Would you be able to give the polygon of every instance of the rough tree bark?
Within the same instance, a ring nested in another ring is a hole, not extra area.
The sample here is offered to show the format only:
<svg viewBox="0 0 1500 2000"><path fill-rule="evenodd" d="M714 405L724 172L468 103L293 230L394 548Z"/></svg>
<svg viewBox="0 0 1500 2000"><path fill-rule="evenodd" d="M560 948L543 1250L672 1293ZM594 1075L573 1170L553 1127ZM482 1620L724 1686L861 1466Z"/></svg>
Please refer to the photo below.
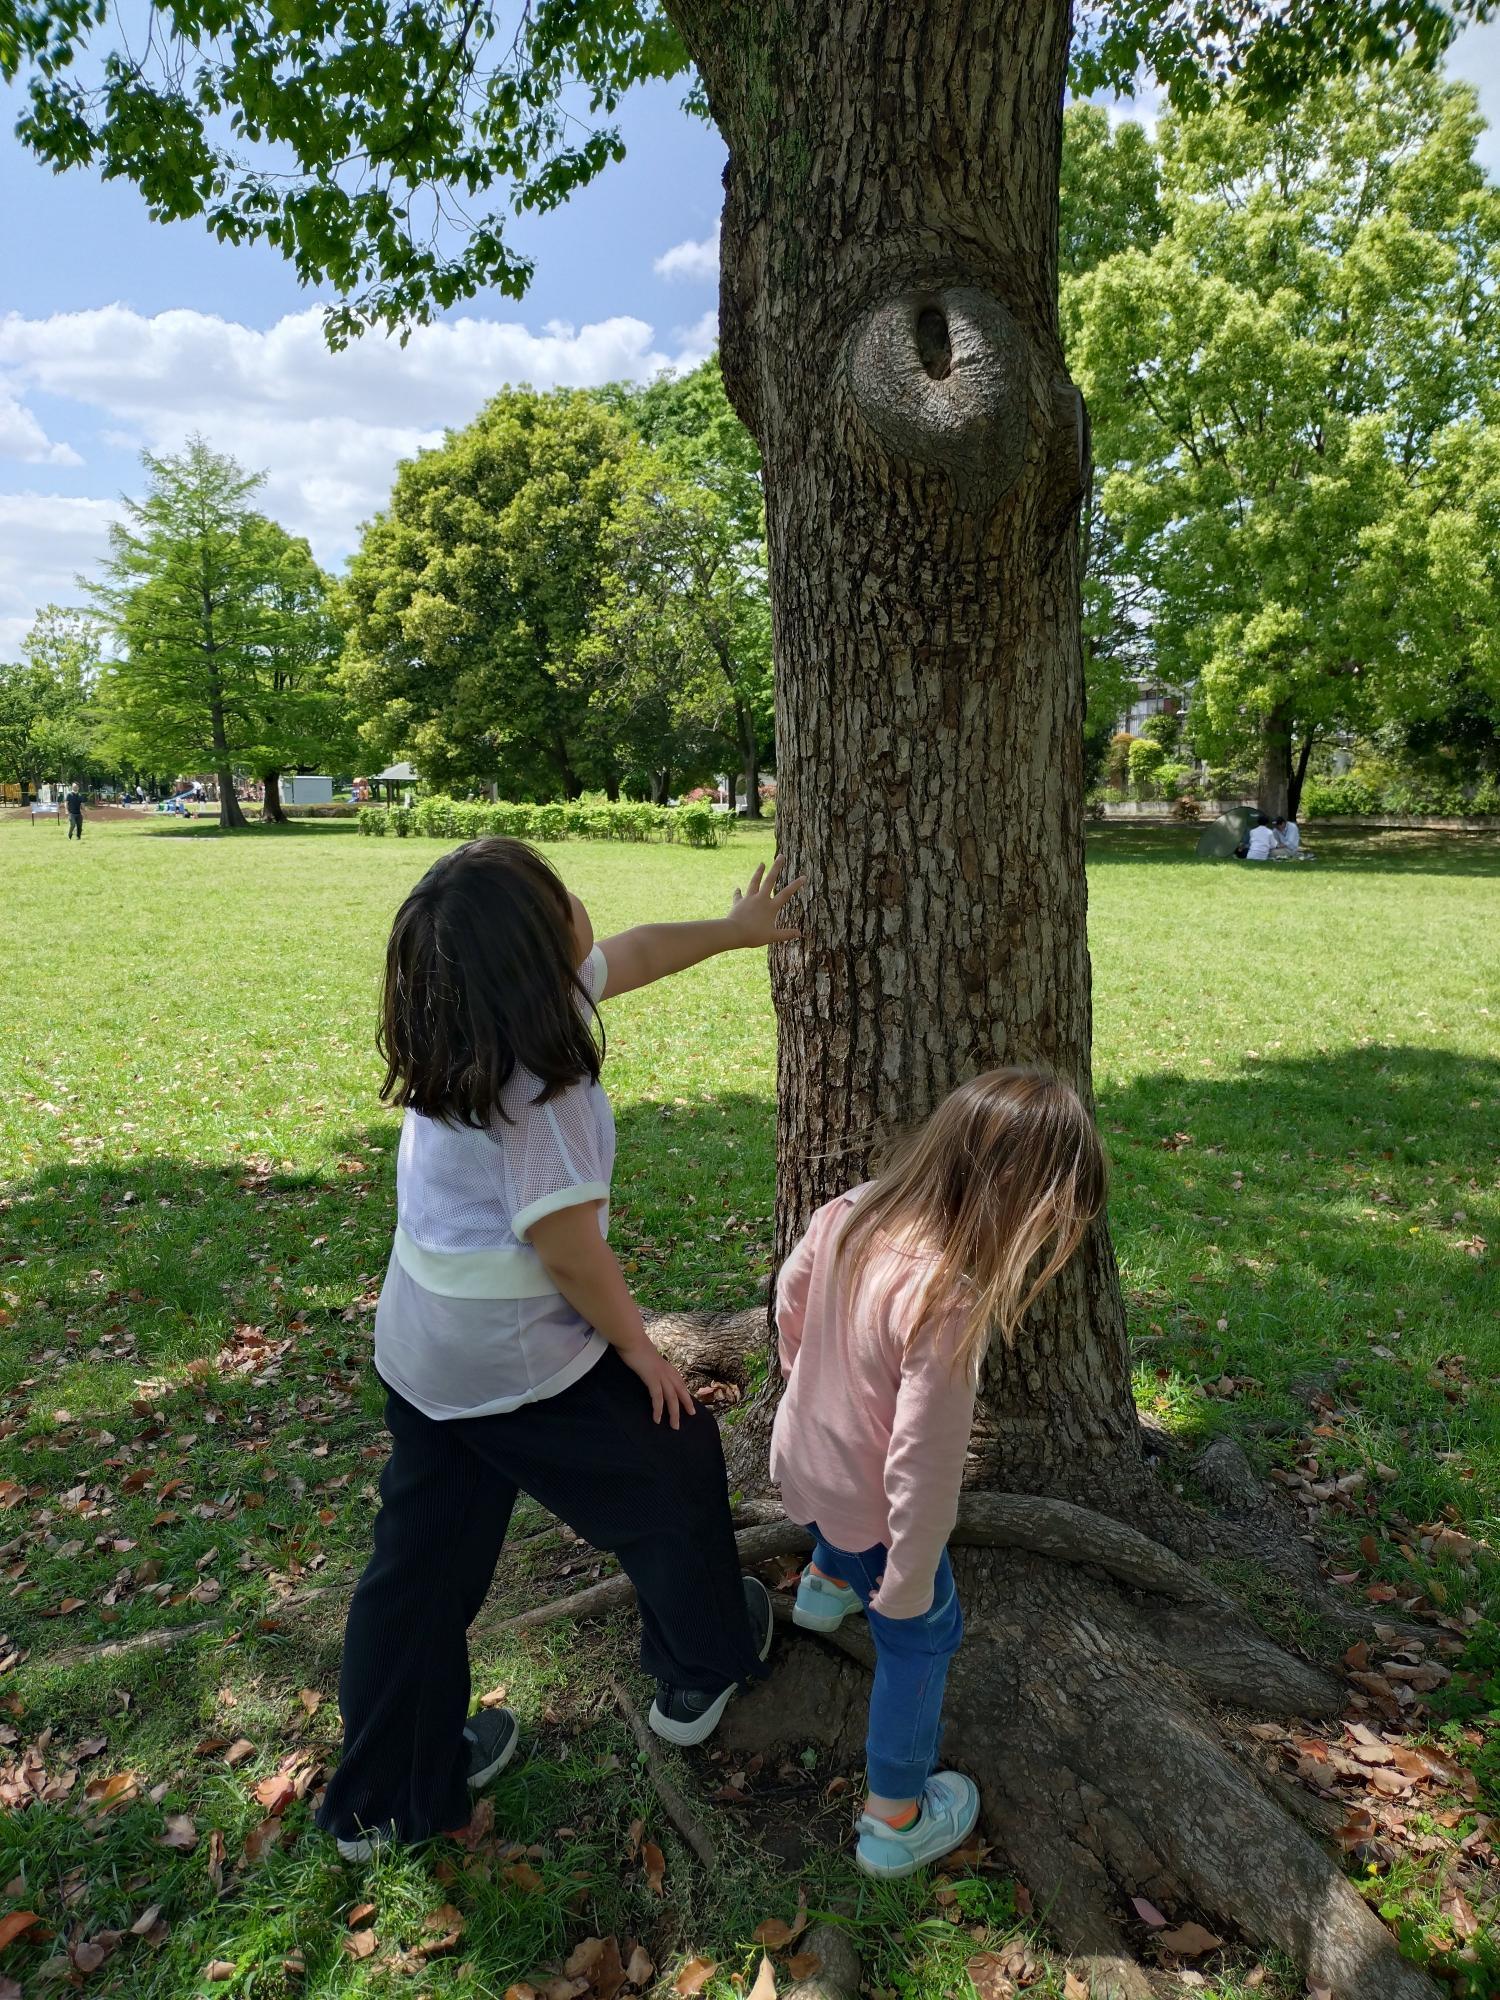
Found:
<svg viewBox="0 0 1500 2000"><path fill-rule="evenodd" d="M1308 724L1298 755L1290 775L1286 813L1287 817L1296 820L1300 812L1300 804L1316 736L1316 729L1312 724Z"/></svg>
<svg viewBox="0 0 1500 2000"><path fill-rule="evenodd" d="M1257 791L1258 809L1272 819L1288 815L1292 779L1292 735L1293 719L1289 708L1280 705L1264 714L1261 727L1262 758Z"/></svg>
<svg viewBox="0 0 1500 2000"><path fill-rule="evenodd" d="M1062 0L819 1L669 0L727 144L720 333L726 387L764 456L777 684L778 836L790 869L809 873L804 944L779 955L773 979L780 1033L778 1251L801 1230L813 1205L862 1178L878 1133L925 1114L957 1081L987 1064L1040 1060L1089 1089L1090 977L1086 951L1078 511L1087 476L1087 419L1064 366L1056 313L1057 182L1070 14ZM1018 1347L989 1361L974 1439L970 1488L1072 1502L1064 1542L959 1551L970 1633L954 1670L950 1750L983 1783L988 1829L1102 1994L1144 1995L1120 1922L1132 1891L1283 1946L1343 2000L1397 2000L1431 1992L1320 1848L1286 1816L1216 1724L1220 1708L1325 1711L1339 1691L1216 1603L1185 1597L1180 1573L1205 1553L1260 1553L1310 1593L1302 1551L1247 1496L1249 1469L1220 1466L1231 1519L1193 1515L1151 1474L1130 1392L1122 1300L1104 1228L1029 1319ZM865 1690L854 1670L808 1642L764 1694L737 1705L736 1729L787 1738L803 1714L859 1743ZM764 1409L745 1413L732 1452L734 1484L764 1476ZM1128 1526L1135 1553L1123 1568L1110 1551Z"/></svg>
<svg viewBox="0 0 1500 2000"><path fill-rule="evenodd" d="M264 823L285 824L288 818L281 799L279 769L264 773L263 783L264 791L261 819Z"/></svg>

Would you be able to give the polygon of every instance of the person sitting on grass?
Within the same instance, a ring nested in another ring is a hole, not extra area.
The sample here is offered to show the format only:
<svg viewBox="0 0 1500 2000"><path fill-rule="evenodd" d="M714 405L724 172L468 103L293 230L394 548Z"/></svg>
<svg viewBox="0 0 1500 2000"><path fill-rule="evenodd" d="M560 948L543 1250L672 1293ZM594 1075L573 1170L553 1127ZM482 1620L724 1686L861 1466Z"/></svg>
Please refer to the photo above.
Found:
<svg viewBox="0 0 1500 2000"><path fill-rule="evenodd" d="M1276 843L1276 858L1298 858L1302 847L1300 831L1295 820L1285 817L1277 817L1271 822Z"/></svg>
<svg viewBox="0 0 1500 2000"><path fill-rule="evenodd" d="M1241 857L1253 861L1264 861L1272 858L1276 847L1276 838L1269 818L1263 814L1258 814L1250 830L1245 846L1240 852Z"/></svg>
<svg viewBox="0 0 1500 2000"><path fill-rule="evenodd" d="M980 1369L991 1336L1013 1343L1026 1309L1073 1254L1105 1197L1106 1164L1094 1122L1073 1089L1039 1070L1007 1069L983 1074L953 1091L922 1128L895 1145L876 1179L819 1208L779 1276L776 1309L781 1365L788 1384L773 1427L771 1469L790 1519L810 1526L816 1545L798 1589L793 1622L811 1631L832 1632L850 1615L866 1612L877 1655L866 1736L868 1793L858 1830L855 1863L874 1878L900 1878L960 1847L977 1822L981 1801L969 1777L936 1769L946 1675L964 1628L946 1543L954 1525Z"/></svg>
<svg viewBox="0 0 1500 2000"><path fill-rule="evenodd" d="M616 1132L600 1076L605 1044L596 1004L722 953L793 937L782 911L802 881L777 889L779 863L757 871L722 920L640 926L596 945L588 913L540 854L517 840L488 837L436 861L398 910L388 947L380 1044L387 1065L382 1096L406 1108L398 1154L396 1242L376 1313L374 1358L393 1444L382 1478L373 1554L350 1603L339 1686L345 1745L317 1818L346 1860L366 1860L384 1839L418 1840L468 1825L468 1796L503 1769L518 1743L517 1719L501 1707L471 1716L466 1630L486 1596L518 1492L526 1492L596 1548L614 1553L639 1593L643 1666L659 1683L649 1723L669 1741L692 1745L710 1734L739 1685L763 1672L773 1625L766 1587L739 1572L719 1430L651 1339L605 1235Z"/></svg>

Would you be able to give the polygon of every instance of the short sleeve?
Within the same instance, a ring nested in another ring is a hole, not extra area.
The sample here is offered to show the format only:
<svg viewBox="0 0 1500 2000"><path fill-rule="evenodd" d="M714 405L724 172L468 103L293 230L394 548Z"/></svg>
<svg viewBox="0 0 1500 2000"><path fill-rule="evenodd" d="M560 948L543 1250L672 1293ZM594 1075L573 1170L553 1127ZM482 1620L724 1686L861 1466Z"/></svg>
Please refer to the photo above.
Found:
<svg viewBox="0 0 1500 2000"><path fill-rule="evenodd" d="M593 1102L598 1087L585 1082L572 1085L544 1103L526 1102L506 1107L517 1122L504 1130L501 1142L513 1232L521 1240L536 1221L563 1208L608 1199L610 1166L599 1107Z"/></svg>
<svg viewBox="0 0 1500 2000"><path fill-rule="evenodd" d="M608 975L608 967L602 948L596 943L579 969L578 976L590 998L596 1003L604 997Z"/></svg>

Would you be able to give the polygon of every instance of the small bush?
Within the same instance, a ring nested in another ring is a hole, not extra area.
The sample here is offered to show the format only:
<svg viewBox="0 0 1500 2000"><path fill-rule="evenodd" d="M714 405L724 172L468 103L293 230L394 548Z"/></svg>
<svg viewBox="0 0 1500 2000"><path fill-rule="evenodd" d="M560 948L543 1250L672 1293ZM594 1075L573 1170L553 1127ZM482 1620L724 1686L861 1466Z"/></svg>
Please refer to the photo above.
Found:
<svg viewBox="0 0 1500 2000"><path fill-rule="evenodd" d="M1180 821L1188 822L1197 821L1202 816L1202 804L1196 794L1190 791L1184 791L1175 798L1172 808L1173 817Z"/></svg>
<svg viewBox="0 0 1500 2000"><path fill-rule="evenodd" d="M1148 738L1142 737L1131 742L1128 757L1128 764L1131 789L1137 799L1151 800L1162 796L1161 775L1168 766L1167 753L1161 745Z"/></svg>
<svg viewBox="0 0 1500 2000"><path fill-rule="evenodd" d="M708 849L726 844L732 837L734 829L733 816L719 813L714 807L703 803L681 805L674 811L672 835L697 848Z"/></svg>
<svg viewBox="0 0 1500 2000"><path fill-rule="evenodd" d="M637 801L610 801L601 796L554 803L466 800L432 794L408 809L366 806L358 810L360 832L374 837L419 835L423 837L464 841L491 836L550 842L574 838L641 843L652 840L681 840L692 846L710 848L725 844L733 835L734 819L704 804L667 808Z"/></svg>
<svg viewBox="0 0 1500 2000"><path fill-rule="evenodd" d="M1136 741L1128 732L1120 731L1111 738L1104 762L1105 781L1118 793L1123 794L1130 779L1130 755L1132 747Z"/></svg>
<svg viewBox="0 0 1500 2000"><path fill-rule="evenodd" d="M1379 813L1382 809L1382 792L1356 769L1339 776L1309 778L1303 788L1299 808L1303 818L1358 816Z"/></svg>
<svg viewBox="0 0 1500 2000"><path fill-rule="evenodd" d="M1468 803L1468 812L1474 816L1500 816L1500 779L1489 775L1479 783Z"/></svg>

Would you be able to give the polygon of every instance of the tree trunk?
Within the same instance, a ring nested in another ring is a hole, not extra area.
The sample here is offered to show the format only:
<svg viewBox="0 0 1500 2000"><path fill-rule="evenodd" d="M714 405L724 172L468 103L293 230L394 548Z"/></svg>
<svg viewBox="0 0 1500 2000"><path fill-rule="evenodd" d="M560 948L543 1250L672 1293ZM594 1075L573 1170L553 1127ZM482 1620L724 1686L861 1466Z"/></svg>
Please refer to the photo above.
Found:
<svg viewBox="0 0 1500 2000"><path fill-rule="evenodd" d="M731 815L735 815L737 810L739 775L737 770L731 768L726 774L727 805Z"/></svg>
<svg viewBox="0 0 1500 2000"><path fill-rule="evenodd" d="M666 804L670 795L670 782L672 773L670 767L664 767L651 774L651 803L661 806Z"/></svg>
<svg viewBox="0 0 1500 2000"><path fill-rule="evenodd" d="M1272 819L1287 816L1292 779L1292 716L1289 706L1282 704L1266 712L1261 723L1262 754L1256 801L1259 811Z"/></svg>
<svg viewBox="0 0 1500 2000"><path fill-rule="evenodd" d="M264 775L264 793L261 818L263 823L286 824L288 818L281 799L279 771L270 771Z"/></svg>
<svg viewBox="0 0 1500 2000"><path fill-rule="evenodd" d="M762 816L759 788L759 758L754 719L745 703L736 702L735 707L737 733L740 745L747 818L758 821Z"/></svg>
<svg viewBox="0 0 1500 2000"><path fill-rule="evenodd" d="M778 955L773 976L780 1031L778 1251L784 1254L817 1204L863 1177L880 1134L924 1115L960 1080L993 1063L1046 1061L1087 1091L1091 1018L1085 891L1078 515L1086 474L1085 421L1063 363L1056 313L1056 189L1069 22L1065 6L1026 0L1006 11L948 0L916 12L848 0L832 6L780 8L770 34L756 10L679 6L728 148L720 350L728 389L764 454L777 682L778 836L790 870L809 873L804 944ZM1138 1455L1114 1262L1103 1230L1032 1321L1025 1362L997 1359L985 1388L979 1436L1011 1456L1012 1476L1052 1490L1086 1464L1107 1490L1110 1460Z"/></svg>
<svg viewBox="0 0 1500 2000"><path fill-rule="evenodd" d="M995 1063L1044 1062L1089 1091L1091 1018L1086 926L1078 521L1089 455L1085 412L1064 368L1056 312L1057 186L1070 14L1062 0L933 0L917 9L864 0L787 0L773 10L716 0L668 0L728 147L719 340L726 387L763 453L777 685L778 838L790 871L808 873L803 939L772 962L779 1030L777 1254L783 1256L815 1206L863 1178L881 1134L925 1115L959 1080ZM960 1587L975 1613L950 1686L953 1754L982 1781L988 1831L1099 1993L1146 2000L1117 1915L1130 1892L1184 1914L1216 1913L1295 1956L1342 2000L1405 2000L1432 1993L1324 1853L1292 1826L1217 1731L1216 1708L1327 1710L1340 1690L1263 1639L1183 1556L1260 1553L1313 1596L1302 1545L1254 1517L1222 1524L1189 1511L1148 1469L1131 1395L1121 1290L1103 1226L1027 1320L1014 1350L992 1352L981 1387L965 1503L1051 1508L1047 1533L959 1552ZM863 1732L862 1682L812 1645L725 1719L727 1739L836 1732L854 1750ZM730 1434L732 1483L764 1482L765 1399Z"/></svg>
<svg viewBox="0 0 1500 2000"><path fill-rule="evenodd" d="M1290 778L1286 816L1294 821L1299 817L1300 803L1316 735L1315 727L1309 724Z"/></svg>

